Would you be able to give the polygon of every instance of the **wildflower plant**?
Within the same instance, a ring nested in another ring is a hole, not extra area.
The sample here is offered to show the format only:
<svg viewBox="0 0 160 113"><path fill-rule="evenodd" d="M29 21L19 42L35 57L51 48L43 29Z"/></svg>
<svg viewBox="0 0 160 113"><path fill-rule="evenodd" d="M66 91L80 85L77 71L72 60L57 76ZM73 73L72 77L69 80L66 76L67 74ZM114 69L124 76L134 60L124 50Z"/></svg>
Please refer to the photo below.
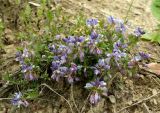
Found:
<svg viewBox="0 0 160 113"><path fill-rule="evenodd" d="M30 97L30 92L25 92L29 89L35 90L37 92L40 90L36 87L40 87L41 82L46 82L46 80L52 81L53 83L63 81L65 80L68 84L73 84L77 82L84 84L84 88L91 91L89 102L95 105L99 102L102 96L107 96L110 89L109 84L113 80L116 73L120 73L124 76L134 75L138 65L137 65L139 61L145 60L149 58L150 56L143 52L131 53L131 49L135 47L138 41L140 36L144 34L143 30L139 28L135 29L133 33L128 30L128 25L120 19L114 18L113 16L109 16L106 18L101 20L94 18L87 19L80 15L72 22L68 21L66 17L60 16L60 9L56 9L52 14L51 10L46 8L44 3L37 11L38 17L35 19L40 19L40 22L45 17L43 24L38 23L37 29L41 29L37 32L29 25L32 19L28 20L28 16L31 12L31 8L28 6L28 9L25 16L22 17L22 24L30 28L31 29L19 34L19 37L28 37L21 39L25 43L27 40L27 44L24 44L24 48L20 48L16 54L16 61L19 62L20 67L21 71L17 74L18 78L12 75L12 79L16 80L20 80L19 87L26 93L26 97ZM25 23L29 21L29 24L23 24L23 22ZM23 88L26 84L29 87Z"/></svg>

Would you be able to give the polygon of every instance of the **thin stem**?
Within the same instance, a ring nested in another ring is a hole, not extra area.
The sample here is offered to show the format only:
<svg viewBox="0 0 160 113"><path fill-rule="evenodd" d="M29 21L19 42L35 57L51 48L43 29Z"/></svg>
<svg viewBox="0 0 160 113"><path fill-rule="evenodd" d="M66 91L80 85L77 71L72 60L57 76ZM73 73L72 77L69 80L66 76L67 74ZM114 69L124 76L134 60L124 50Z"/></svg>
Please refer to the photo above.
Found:
<svg viewBox="0 0 160 113"><path fill-rule="evenodd" d="M57 92L48 85L44 83L45 84L41 84L41 86L45 86L46 87L59 96L65 100L69 106L72 113L74 113L71 105L67 99L63 96Z"/></svg>
<svg viewBox="0 0 160 113"><path fill-rule="evenodd" d="M11 100L13 98L0 98L0 100Z"/></svg>
<svg viewBox="0 0 160 113"><path fill-rule="evenodd" d="M73 84L71 84L71 96L74 104L78 113L80 113L80 111L77 106L75 102L73 91Z"/></svg>
<svg viewBox="0 0 160 113"><path fill-rule="evenodd" d="M124 22L126 23L127 22L127 18L128 18L130 12L134 2L134 0L132 0L129 6L129 9L127 11L126 18L125 16Z"/></svg>
<svg viewBox="0 0 160 113"><path fill-rule="evenodd" d="M91 94L91 91L84 102L84 105L82 106L81 111L80 113L84 113L83 112L87 103L87 101L89 98Z"/></svg>

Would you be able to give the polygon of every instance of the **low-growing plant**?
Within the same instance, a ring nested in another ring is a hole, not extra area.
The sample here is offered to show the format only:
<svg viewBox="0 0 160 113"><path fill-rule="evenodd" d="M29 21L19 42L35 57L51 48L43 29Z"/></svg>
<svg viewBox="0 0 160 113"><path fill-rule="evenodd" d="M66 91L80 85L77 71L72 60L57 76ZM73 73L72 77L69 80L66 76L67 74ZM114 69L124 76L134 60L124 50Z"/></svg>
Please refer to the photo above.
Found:
<svg viewBox="0 0 160 113"><path fill-rule="evenodd" d="M156 30L151 33L149 33L143 36L142 39L150 40L152 42L156 42L160 44L160 25L158 25ZM160 20L160 0L154 0L152 1L151 10L153 15L159 22Z"/></svg>
<svg viewBox="0 0 160 113"><path fill-rule="evenodd" d="M98 103L102 96L108 96L108 91L112 89L112 85L114 78L116 78L119 72L123 76L129 77L136 74L138 69L138 65L140 61L148 59L149 55L143 52L131 53L131 50L135 47L141 36L144 33L142 29L138 28L131 34L128 30L128 26L120 19L115 18L110 16L105 19L99 20L95 18L85 19L83 15L79 15L70 21L68 16L63 15L63 13L59 8L52 12L51 9L47 8L44 3L35 11L32 11L32 9L28 4L27 8L28 8L21 18L22 20L20 21L22 25L26 26L25 31L21 31L18 36L22 40L23 46L22 48L18 48L18 52L16 54L16 61L19 62L20 70L14 75L10 74L3 79L8 82L12 85L18 85L19 89L19 92L15 94L14 98L12 100L13 105L21 106L20 105L28 106L30 104L25 100L30 99L36 99L39 95L39 89L42 83L49 81L58 82L63 81L73 85L74 83L78 82L84 84L84 88L85 88L91 92L89 100L91 104L95 105ZM38 15L34 17L36 18L31 18L31 13L35 13Z"/></svg>

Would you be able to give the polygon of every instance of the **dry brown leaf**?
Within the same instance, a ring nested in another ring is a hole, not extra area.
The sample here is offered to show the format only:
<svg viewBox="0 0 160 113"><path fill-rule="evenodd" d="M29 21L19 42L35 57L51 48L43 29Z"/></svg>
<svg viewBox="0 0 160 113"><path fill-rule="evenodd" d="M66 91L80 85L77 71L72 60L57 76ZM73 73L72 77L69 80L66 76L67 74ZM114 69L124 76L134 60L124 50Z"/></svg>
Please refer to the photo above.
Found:
<svg viewBox="0 0 160 113"><path fill-rule="evenodd" d="M147 64L147 66L150 70L151 71L156 74L159 75L160 75L160 64L156 63L149 63L151 64Z"/></svg>

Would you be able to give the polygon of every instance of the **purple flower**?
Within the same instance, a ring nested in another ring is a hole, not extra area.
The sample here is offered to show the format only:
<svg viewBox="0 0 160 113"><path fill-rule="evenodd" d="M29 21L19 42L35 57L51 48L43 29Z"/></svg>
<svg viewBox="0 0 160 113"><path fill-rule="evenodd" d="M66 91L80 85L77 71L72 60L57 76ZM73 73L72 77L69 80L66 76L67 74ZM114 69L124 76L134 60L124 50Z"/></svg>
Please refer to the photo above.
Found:
<svg viewBox="0 0 160 113"><path fill-rule="evenodd" d="M134 57L131 61L136 61L137 62L143 59L142 58L140 55L138 55Z"/></svg>
<svg viewBox="0 0 160 113"><path fill-rule="evenodd" d="M128 55L126 53L119 50L114 49L114 52L111 54L113 55L115 60L117 61L121 59L119 58L125 57Z"/></svg>
<svg viewBox="0 0 160 113"><path fill-rule="evenodd" d="M108 16L108 18L107 19L109 24L114 24L119 25L117 24L123 23L123 21L119 19L115 18L112 16Z"/></svg>
<svg viewBox="0 0 160 113"><path fill-rule="evenodd" d="M126 29L125 25L122 23L118 24L120 25L116 25L116 31L119 32L125 33Z"/></svg>
<svg viewBox="0 0 160 113"><path fill-rule="evenodd" d="M125 52L125 50L120 50L123 49L128 46L126 44L122 44L118 39L118 41L114 43L113 48L114 46L113 52L109 54L106 55L109 57L115 57L113 58L117 61L121 59L120 58L128 56L127 55Z"/></svg>
<svg viewBox="0 0 160 113"><path fill-rule="evenodd" d="M12 98L11 103L16 106L20 107L20 105L22 105L26 107L30 104L26 101L22 101L21 96L22 98L22 96L21 92L17 92L19 93L15 93L14 97Z"/></svg>
<svg viewBox="0 0 160 113"><path fill-rule="evenodd" d="M132 62L137 62L143 60L151 58L150 57L150 55L143 52L139 52L139 54L134 57L131 61Z"/></svg>
<svg viewBox="0 0 160 113"><path fill-rule="evenodd" d="M87 77L87 69L85 67L83 71L84 72L84 76Z"/></svg>
<svg viewBox="0 0 160 113"><path fill-rule="evenodd" d="M80 61L83 62L84 60L84 52L81 50L80 49L79 55Z"/></svg>
<svg viewBox="0 0 160 113"><path fill-rule="evenodd" d="M92 31L90 36L91 40L97 39L99 35L95 32L97 31Z"/></svg>
<svg viewBox="0 0 160 113"><path fill-rule="evenodd" d="M108 16L107 21L108 19L109 24L115 24L115 20L117 20L112 16Z"/></svg>
<svg viewBox="0 0 160 113"><path fill-rule="evenodd" d="M78 77L73 78L76 80L74 81L80 81L80 78Z"/></svg>
<svg viewBox="0 0 160 113"><path fill-rule="evenodd" d="M17 92L19 93L15 93L15 94L11 101L13 105L18 105L22 95L21 92Z"/></svg>
<svg viewBox="0 0 160 113"><path fill-rule="evenodd" d="M49 45L48 47L50 51L55 53L56 51L56 49L55 45Z"/></svg>
<svg viewBox="0 0 160 113"><path fill-rule="evenodd" d="M134 34L136 37L139 37L143 35L144 34L146 33L142 30L142 29L138 27L138 28L135 29Z"/></svg>
<svg viewBox="0 0 160 113"><path fill-rule="evenodd" d="M63 38L62 40L67 43L69 42L68 38Z"/></svg>
<svg viewBox="0 0 160 113"><path fill-rule="evenodd" d="M51 67L52 71L57 70L61 65L60 61L52 61L52 63Z"/></svg>
<svg viewBox="0 0 160 113"><path fill-rule="evenodd" d="M150 58L150 55L143 52L139 52L139 54L143 59L147 59Z"/></svg>
<svg viewBox="0 0 160 113"><path fill-rule="evenodd" d="M132 61L128 62L128 68L133 68L137 63L137 61L131 60Z"/></svg>
<svg viewBox="0 0 160 113"><path fill-rule="evenodd" d="M67 67L63 66L60 67L60 66L57 67L55 67L57 68L52 71L52 76L51 77L52 79L57 81L57 83L62 76L63 78L65 74L66 76L69 72L69 69Z"/></svg>
<svg viewBox="0 0 160 113"><path fill-rule="evenodd" d="M95 48L95 53L98 55L102 54L102 50L98 49L100 48Z"/></svg>
<svg viewBox="0 0 160 113"><path fill-rule="evenodd" d="M56 35L55 37L56 39L60 39L61 37L61 35Z"/></svg>
<svg viewBox="0 0 160 113"><path fill-rule="evenodd" d="M101 69L102 68L106 70L110 69L109 60L110 59L99 59L98 64L97 63L96 67Z"/></svg>
<svg viewBox="0 0 160 113"><path fill-rule="evenodd" d="M113 44L114 49L118 49L123 45L121 41L119 40Z"/></svg>
<svg viewBox="0 0 160 113"><path fill-rule="evenodd" d="M62 75L60 71L58 70L56 70L52 72L52 76L51 77L52 79L57 81L58 82L60 78L61 76L62 78Z"/></svg>
<svg viewBox="0 0 160 113"><path fill-rule="evenodd" d="M77 38L78 43L79 42L82 42L86 39L82 36L81 36Z"/></svg>
<svg viewBox="0 0 160 113"><path fill-rule="evenodd" d="M53 56L53 60L56 61L56 60L60 60L61 59L57 56Z"/></svg>
<svg viewBox="0 0 160 113"><path fill-rule="evenodd" d="M38 79L31 73L27 74L25 74L24 77L27 81L28 80L32 81Z"/></svg>
<svg viewBox="0 0 160 113"><path fill-rule="evenodd" d="M64 67L59 67L59 69L57 70L59 70L61 75L63 75L67 74L69 70L68 67L66 67L62 66Z"/></svg>
<svg viewBox="0 0 160 113"><path fill-rule="evenodd" d="M65 54L63 55L62 55L60 60L61 64L62 64L66 63L67 55Z"/></svg>
<svg viewBox="0 0 160 113"><path fill-rule="evenodd" d="M72 84L74 81L74 79L70 76L66 79L68 79L68 83Z"/></svg>
<svg viewBox="0 0 160 113"><path fill-rule="evenodd" d="M86 83L86 84L85 88L90 89L92 88L103 89L103 87L106 87L106 82L102 81L101 81L98 79L96 79L96 80L89 83Z"/></svg>
<svg viewBox="0 0 160 113"><path fill-rule="evenodd" d="M75 63L71 63L71 65L70 69L71 73L75 73L78 69L77 65Z"/></svg>
<svg viewBox="0 0 160 113"><path fill-rule="evenodd" d="M105 60L103 59L99 59L98 62L98 66L102 67L105 66Z"/></svg>
<svg viewBox="0 0 160 113"><path fill-rule="evenodd" d="M95 71L94 69L94 74L96 75L100 74L100 72L97 68Z"/></svg>
<svg viewBox="0 0 160 113"><path fill-rule="evenodd" d="M94 19L92 18L90 19L89 19L86 21L86 25L89 26L94 26L98 24L98 19Z"/></svg>
<svg viewBox="0 0 160 113"><path fill-rule="evenodd" d="M31 65L27 65L23 64L21 67L22 71L22 73L25 73L32 70L33 68L33 66Z"/></svg>
<svg viewBox="0 0 160 113"><path fill-rule="evenodd" d="M26 58L30 57L30 55L28 49L25 48L23 51L22 57Z"/></svg>
<svg viewBox="0 0 160 113"><path fill-rule="evenodd" d="M19 61L20 64L23 64L24 62L24 57L23 59L22 54L19 50L17 53L16 51L16 59L14 60Z"/></svg>
<svg viewBox="0 0 160 113"><path fill-rule="evenodd" d="M100 96L97 92L93 92L90 96L89 100L91 104L95 105L99 102L101 97Z"/></svg>

